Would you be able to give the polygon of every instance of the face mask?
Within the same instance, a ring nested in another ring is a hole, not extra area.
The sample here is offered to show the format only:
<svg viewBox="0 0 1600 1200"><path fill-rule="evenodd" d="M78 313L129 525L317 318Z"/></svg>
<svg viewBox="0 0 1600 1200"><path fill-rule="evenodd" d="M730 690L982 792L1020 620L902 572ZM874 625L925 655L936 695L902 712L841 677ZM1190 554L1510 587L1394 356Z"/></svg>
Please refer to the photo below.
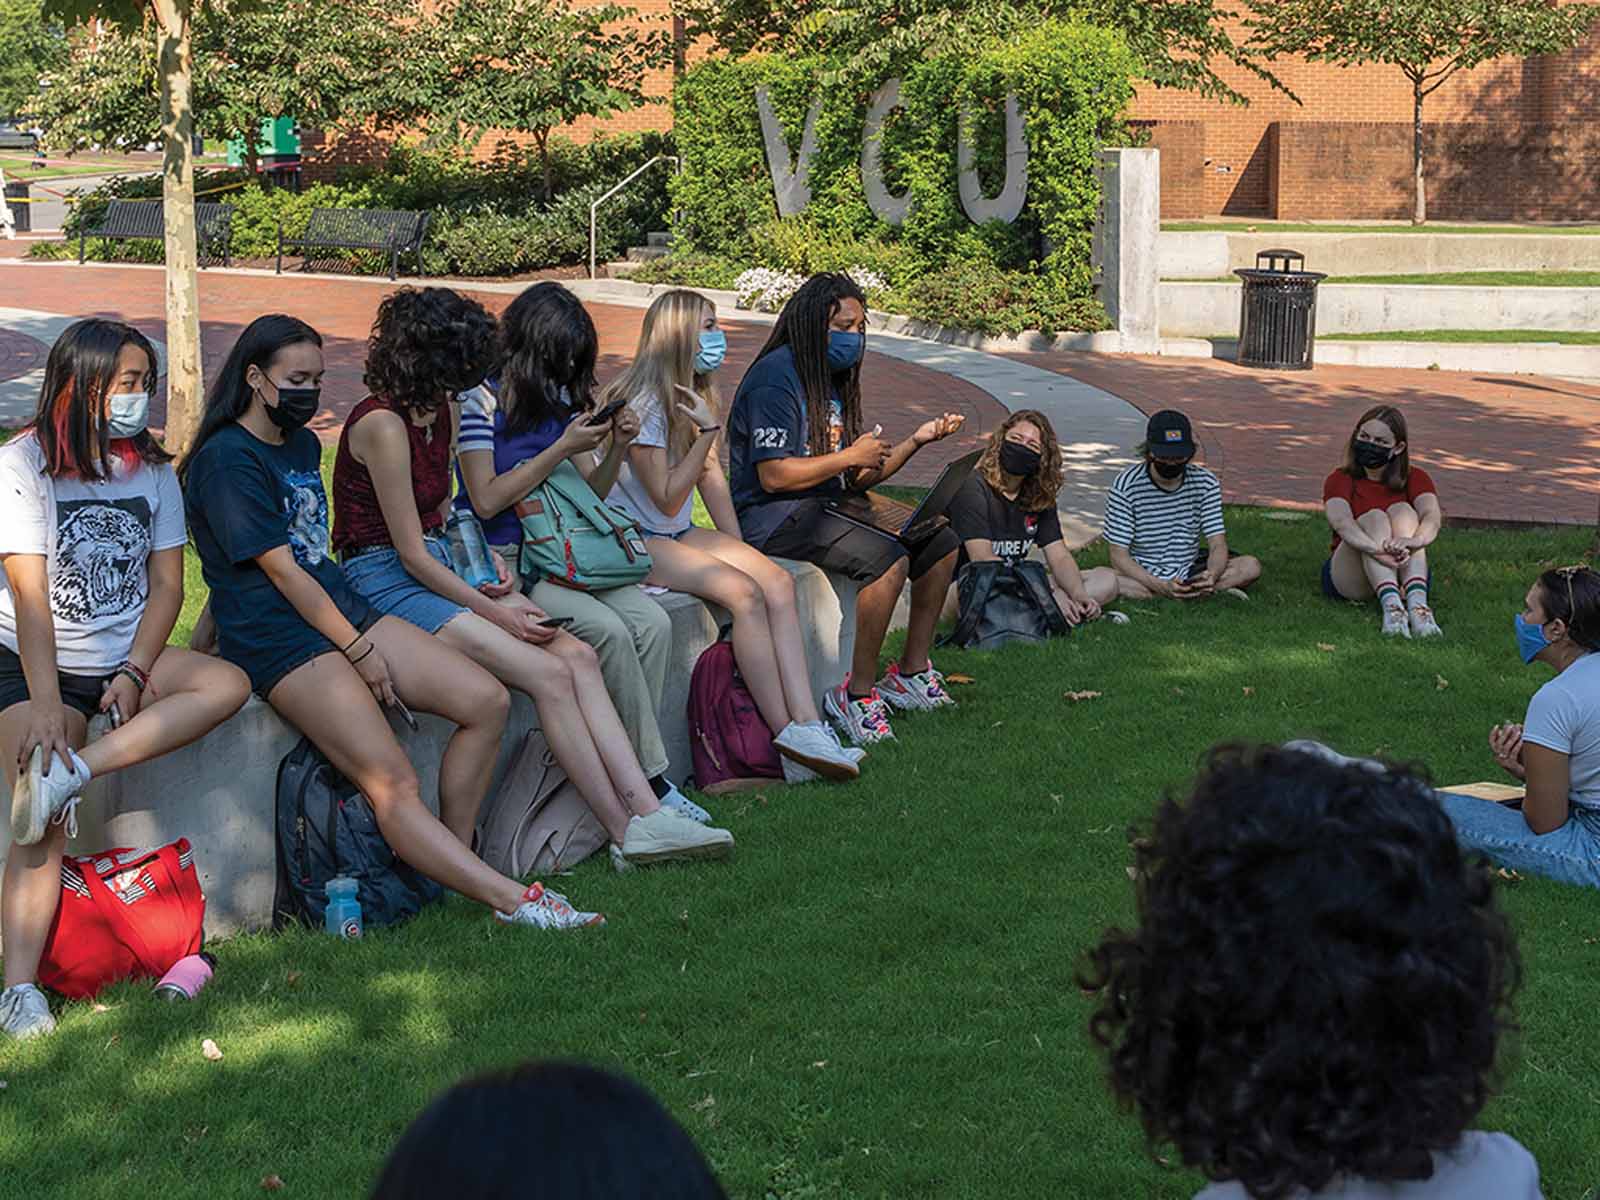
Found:
<svg viewBox="0 0 1600 1200"><path fill-rule="evenodd" d="M827 360L830 370L836 373L846 371L855 366L861 359L864 349L865 338L863 334L836 330L830 330L828 337Z"/></svg>
<svg viewBox="0 0 1600 1200"><path fill-rule="evenodd" d="M1177 479L1183 475L1187 465L1186 461L1175 462L1156 459L1152 461L1152 466L1155 472L1164 479Z"/></svg>
<svg viewBox="0 0 1600 1200"><path fill-rule="evenodd" d="M1531 664L1539 653L1551 644L1540 625L1528 623L1519 612L1515 617L1514 624L1519 654L1525 664Z"/></svg>
<svg viewBox="0 0 1600 1200"><path fill-rule="evenodd" d="M1002 441L998 457L999 466L1006 473L1014 476L1031 477L1038 469L1042 460L1041 453L1019 443L1008 441Z"/></svg>
<svg viewBox="0 0 1600 1200"><path fill-rule="evenodd" d="M149 403L149 393L141 392L114 394L108 398L107 421L107 431L112 438L131 438L144 431L147 426Z"/></svg>
<svg viewBox="0 0 1600 1200"><path fill-rule="evenodd" d="M1394 453L1392 449L1366 440L1355 440L1353 448L1353 459L1359 467L1371 469L1383 466L1390 462Z"/></svg>
<svg viewBox="0 0 1600 1200"><path fill-rule="evenodd" d="M320 387L302 388L278 387L274 384L277 395L277 404L266 408L268 417L277 427L286 432L292 432L305 426L318 411L320 402Z"/></svg>
<svg viewBox="0 0 1600 1200"><path fill-rule="evenodd" d="M717 370L724 362L726 351L726 337L722 330L706 330L699 333L698 349L694 359L694 371L699 374L709 374Z"/></svg>

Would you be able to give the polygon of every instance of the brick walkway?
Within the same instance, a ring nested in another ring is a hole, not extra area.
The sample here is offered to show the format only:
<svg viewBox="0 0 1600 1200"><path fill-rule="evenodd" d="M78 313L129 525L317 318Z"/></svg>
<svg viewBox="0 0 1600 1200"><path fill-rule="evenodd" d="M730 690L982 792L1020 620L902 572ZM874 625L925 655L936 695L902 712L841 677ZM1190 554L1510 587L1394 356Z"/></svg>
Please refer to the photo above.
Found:
<svg viewBox="0 0 1600 1200"><path fill-rule="evenodd" d="M1181 406L1197 421L1206 460L1221 475L1229 501L1319 507L1320 487L1357 415L1372 403L1400 405L1411 423L1414 457L1436 477L1447 514L1476 519L1594 523L1600 492L1600 388L1548 378L1332 367L1305 373L1258 372L1215 361L1052 353L1015 356L1017 360L1092 384L1146 411ZM365 281L202 273L201 288L205 366L214 373L243 325L262 312L291 311L315 325L327 339L329 405L314 425L324 437L335 437L344 413L360 398L365 335L385 288ZM928 416L947 409L965 412L969 422L961 437L918 456L899 480L927 484L945 459L976 446L1007 410L987 391L935 369L869 352L865 370L867 420L882 423L888 436L903 436ZM11 266L0 257L0 304L45 312L122 317L160 338L163 328L163 276L152 269ZM643 309L592 304L602 346L601 377L611 378L633 353ZM767 335L765 327L730 320L725 390L729 393ZM474 292L492 310L501 311L512 297L504 292ZM0 379L9 377L7 351L22 343L0 340ZM1023 407L1028 396L1004 394L1006 405Z"/></svg>
<svg viewBox="0 0 1600 1200"><path fill-rule="evenodd" d="M325 337L324 409L312 426L325 438L336 438L345 414L361 399L365 341L378 305L389 289L366 282L201 272L202 354L208 380L213 378L244 325L263 312L287 311L311 323ZM0 295L7 306L64 314L125 319L154 337L164 338L163 274L146 269L8 266L0 261ZM901 438L930 416L946 411L962 411L969 419L961 437L941 448L952 454L973 448L1003 419L1006 410L981 389L942 373L869 353L864 372L868 422L882 423L887 435ZM602 351L598 374L604 383L631 361L644 310L591 304ZM720 372L726 400L767 336L767 328L728 321L728 365ZM929 483L943 460L929 457L908 467L899 481L909 484ZM514 296L501 292L472 292L492 311L501 312ZM0 372L4 372L5 344L0 341ZM165 416L157 405L152 418L158 422Z"/></svg>
<svg viewBox="0 0 1600 1200"><path fill-rule="evenodd" d="M1546 377L1322 366L1311 372L1255 371L1221 361L1050 353L1015 356L1020 360L1104 388L1148 413L1167 407L1182 408L1195 422L1206 462L1220 475L1229 502L1321 508L1321 483L1342 454L1343 443L1361 412L1378 403L1396 404L1408 419L1413 462L1426 467L1437 483L1446 515L1464 518L1594 524L1600 495L1600 388Z"/></svg>

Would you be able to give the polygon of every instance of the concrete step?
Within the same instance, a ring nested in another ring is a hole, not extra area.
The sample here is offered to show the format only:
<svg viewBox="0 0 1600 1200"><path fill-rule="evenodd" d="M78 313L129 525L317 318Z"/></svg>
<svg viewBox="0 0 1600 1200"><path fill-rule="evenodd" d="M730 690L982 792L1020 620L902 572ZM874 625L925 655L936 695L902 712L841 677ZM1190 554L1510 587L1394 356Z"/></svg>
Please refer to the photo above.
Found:
<svg viewBox="0 0 1600 1200"><path fill-rule="evenodd" d="M626 255L627 260L632 262L641 263L658 259L668 256L669 250L663 246L650 245L641 247L633 247L627 250Z"/></svg>
<svg viewBox="0 0 1600 1200"><path fill-rule="evenodd" d="M601 278L627 278L646 264L637 261L620 260L603 264L600 271Z"/></svg>
<svg viewBox="0 0 1600 1200"><path fill-rule="evenodd" d="M671 234L666 231L652 231L647 233L647 247L666 249L671 245Z"/></svg>

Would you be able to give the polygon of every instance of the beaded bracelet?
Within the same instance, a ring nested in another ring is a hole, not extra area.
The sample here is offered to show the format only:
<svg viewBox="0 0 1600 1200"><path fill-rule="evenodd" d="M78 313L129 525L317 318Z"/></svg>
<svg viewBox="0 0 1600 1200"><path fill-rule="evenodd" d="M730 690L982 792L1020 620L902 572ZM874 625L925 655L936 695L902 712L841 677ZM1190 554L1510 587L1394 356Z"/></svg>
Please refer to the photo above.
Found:
<svg viewBox="0 0 1600 1200"><path fill-rule="evenodd" d="M367 648L363 653L353 660L349 660L352 666L357 665L372 653L375 648L369 641Z"/></svg>
<svg viewBox="0 0 1600 1200"><path fill-rule="evenodd" d="M129 679L141 694L147 689L149 682L149 675L130 661L125 661L116 668L114 674L121 675Z"/></svg>

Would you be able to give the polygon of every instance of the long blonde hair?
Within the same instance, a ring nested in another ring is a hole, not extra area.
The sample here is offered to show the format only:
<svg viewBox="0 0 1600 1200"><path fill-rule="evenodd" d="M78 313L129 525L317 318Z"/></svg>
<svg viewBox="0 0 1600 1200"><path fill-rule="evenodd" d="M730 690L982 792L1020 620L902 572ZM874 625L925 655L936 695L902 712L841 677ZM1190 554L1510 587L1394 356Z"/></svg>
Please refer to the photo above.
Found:
<svg viewBox="0 0 1600 1200"><path fill-rule="evenodd" d="M679 411L676 384L691 388L707 400L714 412L721 416L720 397L712 376L697 374L693 366L699 343L698 335L707 308L714 312L716 307L698 291L675 288L659 295L646 312L634 360L625 372L605 387L601 407L625 398L642 418L647 414L639 409L652 402L661 404L668 432L667 441L670 462L679 461L686 455L698 436L698 429Z"/></svg>

